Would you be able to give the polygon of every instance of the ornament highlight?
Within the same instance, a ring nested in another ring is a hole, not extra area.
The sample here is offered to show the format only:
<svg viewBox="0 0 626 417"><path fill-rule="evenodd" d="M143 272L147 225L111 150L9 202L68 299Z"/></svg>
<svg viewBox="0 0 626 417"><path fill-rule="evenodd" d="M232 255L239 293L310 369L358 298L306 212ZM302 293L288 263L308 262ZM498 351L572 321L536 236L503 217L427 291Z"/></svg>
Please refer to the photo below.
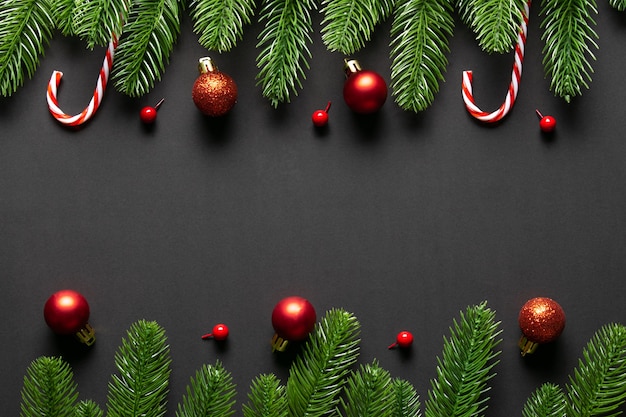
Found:
<svg viewBox="0 0 626 417"><path fill-rule="evenodd" d="M284 351L290 341L300 341L305 340L314 328L317 320L316 312L313 306L307 299L297 296L292 296L280 300L275 306L272 312L272 325L275 331L272 341L272 351Z"/></svg>
<svg viewBox="0 0 626 417"><path fill-rule="evenodd" d="M386 100L388 91L386 82L380 74L370 70L363 70L357 60L344 60L345 64L344 68L347 77L344 84L343 91L344 100L350 109L356 113L363 114L369 114L374 113L379 110L384 104Z"/></svg>
<svg viewBox="0 0 626 417"><path fill-rule="evenodd" d="M560 305L555 301L546 297L537 297L527 301L520 310L518 320L522 335L519 341L519 346L521 350L522 356L535 352L539 344L543 344L551 342L555 340L560 336L564 329L566 321L565 313Z"/></svg>
<svg viewBox="0 0 626 417"><path fill-rule="evenodd" d="M318 128L325 127L328 123L328 121L329 117L328 112L331 106L331 102L329 101L325 109L323 110L316 110L312 115L312 121L315 127L320 127Z"/></svg>
<svg viewBox="0 0 626 417"><path fill-rule="evenodd" d="M529 11L531 0L527 0L524 7L523 19L518 36L518 41L515 48L515 59L512 71L511 81L505 100L498 109L490 113L482 111L474 102L472 85L473 75L471 70L464 71L462 79L462 95L467 111L476 119L484 122L493 123L500 121L509 113L515 102L521 80L522 70L529 17Z"/></svg>
<svg viewBox="0 0 626 417"><path fill-rule="evenodd" d="M554 131L556 127L556 119L552 116L548 115L544 116L539 110L536 110L536 113L540 120L539 124L540 126L541 131L545 133L550 133Z"/></svg>
<svg viewBox="0 0 626 417"><path fill-rule="evenodd" d="M44 318L47 324L56 334L65 335L69 335L74 334L81 343L91 346L96 341L95 331L88 322L90 314L90 308L88 303L83 295L75 291L67 289L56 292L49 297L44 306Z"/></svg>
<svg viewBox="0 0 626 417"><path fill-rule="evenodd" d="M411 332L407 331L402 331L398 333L396 337L396 341L387 348L389 349L393 349L397 347L402 348L408 348L412 345L414 338Z"/></svg>
<svg viewBox="0 0 626 417"><path fill-rule="evenodd" d="M218 117L223 116L229 112L237 102L238 94L237 86L233 79L227 74L220 72L210 57L199 58L198 66L200 74L194 84L192 91L192 99L199 110L204 114L211 117Z"/></svg>
<svg viewBox="0 0 626 417"><path fill-rule="evenodd" d="M224 324L219 323L221 324L216 324L212 329L212 333L208 333L200 337L204 340L212 338L216 340L217 341L222 341L226 340L229 334L229 328Z"/></svg>
<svg viewBox="0 0 626 417"><path fill-rule="evenodd" d="M161 99L154 107L150 106L143 107L140 111L140 120L145 124L151 124L155 122L157 117L157 113L159 108L163 103L166 99Z"/></svg>

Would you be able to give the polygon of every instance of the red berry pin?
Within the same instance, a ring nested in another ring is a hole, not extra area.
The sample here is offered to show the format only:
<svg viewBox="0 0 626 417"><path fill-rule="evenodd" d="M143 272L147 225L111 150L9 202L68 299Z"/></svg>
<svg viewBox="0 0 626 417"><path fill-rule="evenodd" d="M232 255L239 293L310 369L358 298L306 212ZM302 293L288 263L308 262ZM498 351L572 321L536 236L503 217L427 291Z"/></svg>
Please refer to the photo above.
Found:
<svg viewBox="0 0 626 417"><path fill-rule="evenodd" d="M206 340L212 338L216 340L217 341L222 341L226 340L229 334L229 330L227 326L224 324L217 324L212 328L212 332L204 335L201 338Z"/></svg>
<svg viewBox="0 0 626 417"><path fill-rule="evenodd" d="M331 102L329 101L325 109L321 110L317 110L313 113L312 117L312 121L315 127L325 127L328 123L329 117L328 112L331 106Z"/></svg>
<svg viewBox="0 0 626 417"><path fill-rule="evenodd" d="M165 99L161 99L154 107L150 106L143 107L140 112L140 118L143 123L147 124L151 124L155 122L157 117L157 113L159 108L163 103Z"/></svg>
<svg viewBox="0 0 626 417"><path fill-rule="evenodd" d="M540 126L541 131L545 133L550 133L554 131L556 127L556 119L552 116L548 115L544 116L539 110L536 110L536 113L540 120L539 124Z"/></svg>
<svg viewBox="0 0 626 417"><path fill-rule="evenodd" d="M402 348L407 348L411 346L413 342L414 339L412 334L408 331L402 331L397 334L396 341L388 347L388 349L392 349L397 347Z"/></svg>

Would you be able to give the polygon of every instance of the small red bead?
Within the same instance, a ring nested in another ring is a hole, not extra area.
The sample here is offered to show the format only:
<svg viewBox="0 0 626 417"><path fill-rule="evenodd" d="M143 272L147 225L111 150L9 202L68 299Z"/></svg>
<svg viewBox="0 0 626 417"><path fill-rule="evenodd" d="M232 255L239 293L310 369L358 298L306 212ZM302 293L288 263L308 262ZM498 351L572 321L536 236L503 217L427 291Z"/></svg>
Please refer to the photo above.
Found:
<svg viewBox="0 0 626 417"><path fill-rule="evenodd" d="M543 132L548 133L553 132L556 127L556 119L551 116L545 116L541 118L540 123L540 128Z"/></svg>
<svg viewBox="0 0 626 417"><path fill-rule="evenodd" d="M149 106L145 106L147 107L142 108L140 112L140 118L143 123L150 124L154 123L156 119L157 115L157 109L153 107Z"/></svg>
<svg viewBox="0 0 626 417"><path fill-rule="evenodd" d="M212 333L206 334L202 336L202 339L207 339L212 338L218 341L221 341L226 340L229 334L229 330L227 326L224 324L216 324L212 329Z"/></svg>
<svg viewBox="0 0 626 417"><path fill-rule="evenodd" d="M322 127L327 125L329 117L327 112L323 110L318 110L312 114L312 121L315 126L318 127Z"/></svg>
<svg viewBox="0 0 626 417"><path fill-rule="evenodd" d="M406 348L410 347L412 344L414 339L412 333L408 331L402 331L400 332L399 332L396 338L396 342L388 347L390 348L388 349L396 348L394 347Z"/></svg>

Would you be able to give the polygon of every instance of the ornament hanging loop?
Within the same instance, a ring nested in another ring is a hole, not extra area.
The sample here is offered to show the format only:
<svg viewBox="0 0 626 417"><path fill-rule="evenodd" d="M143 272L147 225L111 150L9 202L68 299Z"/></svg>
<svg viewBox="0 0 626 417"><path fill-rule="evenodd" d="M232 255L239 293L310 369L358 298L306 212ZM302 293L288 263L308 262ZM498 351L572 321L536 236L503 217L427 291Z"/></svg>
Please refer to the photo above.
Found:
<svg viewBox="0 0 626 417"><path fill-rule="evenodd" d="M105 91L113 64L114 52L117 46L118 41L116 35L112 33L112 38L108 46L93 95L89 104L82 112L74 116L66 114L60 109L57 98L57 92L63 73L60 71L53 71L47 89L47 99L49 110L53 117L59 122L67 126L78 126L89 120L95 113L99 107Z"/></svg>
<svg viewBox="0 0 626 417"><path fill-rule="evenodd" d="M475 119L485 122L498 122L508 114L515 102L518 92L521 79L523 59L524 57L531 0L528 0L524 6L523 19L518 36L518 40L515 49L515 60L513 66L511 80L505 99L501 106L496 110L490 113L482 110L475 104L472 87L473 75L472 70L467 70L463 72L462 87L462 96L467 110Z"/></svg>

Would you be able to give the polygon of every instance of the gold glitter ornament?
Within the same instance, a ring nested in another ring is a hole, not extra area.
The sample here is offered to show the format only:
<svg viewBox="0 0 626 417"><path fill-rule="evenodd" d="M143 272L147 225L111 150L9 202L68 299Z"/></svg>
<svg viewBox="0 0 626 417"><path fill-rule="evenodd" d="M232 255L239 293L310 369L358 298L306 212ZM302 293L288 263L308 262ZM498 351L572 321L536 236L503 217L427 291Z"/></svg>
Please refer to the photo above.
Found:
<svg viewBox="0 0 626 417"><path fill-rule="evenodd" d="M200 111L204 114L213 117L218 117L227 114L233 107L237 101L238 93L237 86L233 79L227 74L220 72L210 57L199 58L199 64L198 66L200 74L194 84L192 91L192 97L195 104Z"/></svg>
<svg viewBox="0 0 626 417"><path fill-rule="evenodd" d="M520 328L523 334L519 342L519 346L522 352L522 356L532 353L537 349L538 345L551 342L557 339L564 329L566 320L564 311L560 305L555 301L549 298L543 297L536 297L526 302L521 309L518 318Z"/></svg>

